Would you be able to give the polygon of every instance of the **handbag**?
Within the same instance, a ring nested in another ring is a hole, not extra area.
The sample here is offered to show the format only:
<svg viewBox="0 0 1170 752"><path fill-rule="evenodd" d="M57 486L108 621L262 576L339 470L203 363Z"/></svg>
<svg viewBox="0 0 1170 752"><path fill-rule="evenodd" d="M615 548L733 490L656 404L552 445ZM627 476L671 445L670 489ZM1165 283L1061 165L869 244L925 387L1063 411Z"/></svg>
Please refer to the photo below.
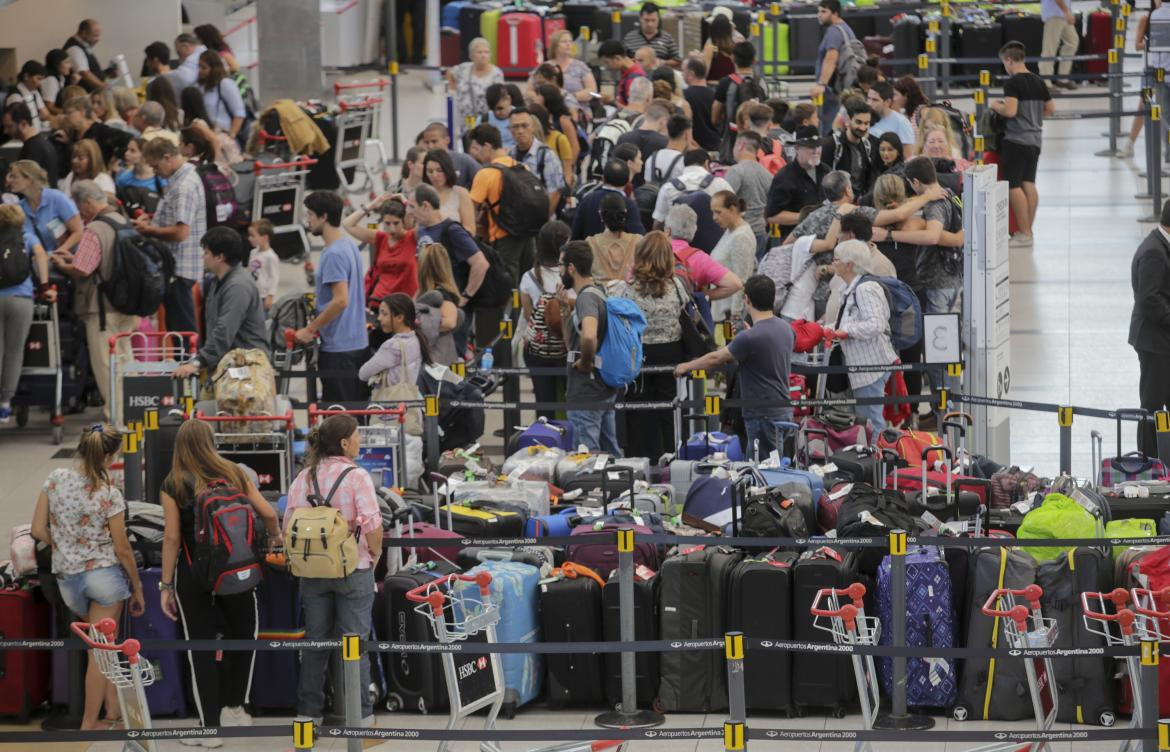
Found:
<svg viewBox="0 0 1170 752"><path fill-rule="evenodd" d="M673 287L681 305L678 316L681 329L681 342L685 355L689 359L694 359L715 351L715 343L711 332L698 310L693 298L689 300L684 299L677 282Z"/></svg>
<svg viewBox="0 0 1170 752"><path fill-rule="evenodd" d="M377 403L385 405L395 405L401 402L421 401L422 397L417 385L409 380L407 365L407 354L402 341L397 342L401 353L400 370L400 379L398 383L392 384L387 383L389 368L380 378L380 383L372 392L371 401ZM423 432L423 424L421 408L417 407L407 407L404 426L406 433L417 436L421 436Z"/></svg>
<svg viewBox="0 0 1170 752"><path fill-rule="evenodd" d="M828 392L835 393L842 393L848 391L850 384L847 374L843 373L829 373L826 377L826 388ZM845 364L843 352L839 346L835 346L831 351L828 363L831 366L844 366Z"/></svg>

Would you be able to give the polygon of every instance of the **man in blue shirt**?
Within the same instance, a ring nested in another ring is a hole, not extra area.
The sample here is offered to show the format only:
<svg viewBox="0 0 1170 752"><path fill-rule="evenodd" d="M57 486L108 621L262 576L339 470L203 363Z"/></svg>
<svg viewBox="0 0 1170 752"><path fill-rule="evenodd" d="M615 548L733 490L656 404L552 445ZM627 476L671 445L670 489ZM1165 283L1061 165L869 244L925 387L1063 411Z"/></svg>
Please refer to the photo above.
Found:
<svg viewBox="0 0 1170 752"><path fill-rule="evenodd" d="M308 229L312 234L322 237L326 245L319 262L316 282L317 316L295 334L297 342L309 345L319 334L322 339L318 361L322 377L322 398L328 402L359 402L368 398L368 387L357 377L358 369L367 357L368 343L363 295L362 260L358 248L340 226L343 214L343 202L337 194L321 191L308 195L304 201Z"/></svg>
<svg viewBox="0 0 1170 752"><path fill-rule="evenodd" d="M604 166L603 185L592 191L582 198L573 217L571 238L575 240L584 240L605 230L599 211L602 199L611 192L619 194L625 198L627 206L627 218L625 231L633 234L644 235L646 230L642 223L638 207L632 198L625 195L624 189L630 180L630 168L624 160L612 159Z"/></svg>
<svg viewBox="0 0 1170 752"><path fill-rule="evenodd" d="M818 93L823 95L820 116L821 136L827 136L832 132L833 122L839 110L839 91L842 87L837 83L837 74L843 55L849 54L847 44L857 36L841 16L841 0L820 0L817 12L818 23L825 28L818 48L814 74L816 80L809 91L814 100Z"/></svg>

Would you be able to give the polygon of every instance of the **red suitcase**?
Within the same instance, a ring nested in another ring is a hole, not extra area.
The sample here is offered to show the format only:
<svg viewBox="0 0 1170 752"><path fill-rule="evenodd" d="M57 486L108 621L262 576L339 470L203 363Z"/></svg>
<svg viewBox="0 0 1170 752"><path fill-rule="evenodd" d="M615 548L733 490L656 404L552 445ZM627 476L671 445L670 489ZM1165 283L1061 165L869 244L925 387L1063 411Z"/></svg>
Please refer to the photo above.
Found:
<svg viewBox="0 0 1170 752"><path fill-rule="evenodd" d="M446 67L453 67L457 65L461 62L462 47L461 42L461 35L459 31L448 29L442 29L440 33L440 65Z"/></svg>
<svg viewBox="0 0 1170 752"><path fill-rule="evenodd" d="M554 32L566 29L566 23L563 15L547 15L526 11L501 13L499 21L497 41L498 63L507 78L524 79L544 61L549 38Z"/></svg>
<svg viewBox="0 0 1170 752"><path fill-rule="evenodd" d="M1086 36L1085 53L1106 55L1111 47L1113 40L1113 27L1111 13L1103 11L1089 13ZM1102 59L1085 61L1085 72L1092 74L1103 74L1108 72L1108 59L1103 57Z"/></svg>
<svg viewBox="0 0 1170 752"><path fill-rule="evenodd" d="M51 654L47 651L7 650L0 653L0 715L18 717L22 723L26 723L31 713L49 700L51 665ZM50 607L38 591L24 590L1 590L0 595L0 639L50 638Z"/></svg>

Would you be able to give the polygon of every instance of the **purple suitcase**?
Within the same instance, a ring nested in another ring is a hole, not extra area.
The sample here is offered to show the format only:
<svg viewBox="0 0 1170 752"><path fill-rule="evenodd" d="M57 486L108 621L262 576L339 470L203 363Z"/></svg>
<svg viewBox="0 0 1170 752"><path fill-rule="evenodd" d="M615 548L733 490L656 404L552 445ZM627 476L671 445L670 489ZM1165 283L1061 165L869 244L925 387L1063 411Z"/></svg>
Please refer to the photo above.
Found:
<svg viewBox="0 0 1170 752"><path fill-rule="evenodd" d="M150 661L155 671L155 682L145 689L151 715L185 717L187 713L185 655L178 651L156 651L144 649L141 654ZM183 639L177 622L171 620L164 614L158 597L146 597L145 602L145 613L138 617L130 616L128 610L124 616L125 635L142 641ZM156 568L148 568L139 571L144 593L151 594L158 592L158 584L161 578L161 571Z"/></svg>
<svg viewBox="0 0 1170 752"><path fill-rule="evenodd" d="M608 579L610 575L618 567L617 535L602 535L602 542L592 543L571 544L566 549L566 560L590 567L604 579ZM585 536L600 532L611 532L621 529L634 529L635 535L634 566L643 565L654 571L658 570L659 565L657 548L651 543L638 540L638 536L651 535L652 531L648 527L612 519L606 519L601 521L582 524L573 529L572 536Z"/></svg>

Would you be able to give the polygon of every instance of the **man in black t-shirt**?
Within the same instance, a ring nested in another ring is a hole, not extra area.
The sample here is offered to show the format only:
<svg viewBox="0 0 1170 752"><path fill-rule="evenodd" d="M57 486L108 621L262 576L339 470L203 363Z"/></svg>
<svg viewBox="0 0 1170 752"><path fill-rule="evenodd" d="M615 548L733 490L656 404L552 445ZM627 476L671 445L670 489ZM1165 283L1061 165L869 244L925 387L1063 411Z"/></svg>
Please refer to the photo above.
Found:
<svg viewBox="0 0 1170 752"><path fill-rule="evenodd" d="M878 140L868 133L874 113L865 101L856 97L846 99L845 106L848 122L845 128L836 130L822 141L822 163L834 170L842 170L850 175L854 196L860 196L868 192L882 169Z"/></svg>
<svg viewBox="0 0 1170 752"><path fill-rule="evenodd" d="M3 112L3 131L9 138L18 139L23 142L19 157L22 160L32 160L42 167L47 174L49 187L56 187L59 176L58 167L58 156L55 148L46 136L33 126L31 113L25 102L18 102L8 106Z"/></svg>
<svg viewBox="0 0 1170 752"><path fill-rule="evenodd" d="M693 123L693 137L700 147L708 151L716 151L719 145L719 134L712 122L711 116L712 106L715 100L715 93L713 88L707 85L707 66L701 58L692 57L687 59L683 67L683 75L686 86L683 93L685 99L691 107Z"/></svg>
<svg viewBox="0 0 1170 752"><path fill-rule="evenodd" d="M639 127L620 136L617 144L632 143L638 147L644 162L649 161L654 153L667 146L668 139L665 133L666 124L672 113L668 107L659 101L652 101L647 107ZM632 176L635 188L643 183L642 174Z"/></svg>

